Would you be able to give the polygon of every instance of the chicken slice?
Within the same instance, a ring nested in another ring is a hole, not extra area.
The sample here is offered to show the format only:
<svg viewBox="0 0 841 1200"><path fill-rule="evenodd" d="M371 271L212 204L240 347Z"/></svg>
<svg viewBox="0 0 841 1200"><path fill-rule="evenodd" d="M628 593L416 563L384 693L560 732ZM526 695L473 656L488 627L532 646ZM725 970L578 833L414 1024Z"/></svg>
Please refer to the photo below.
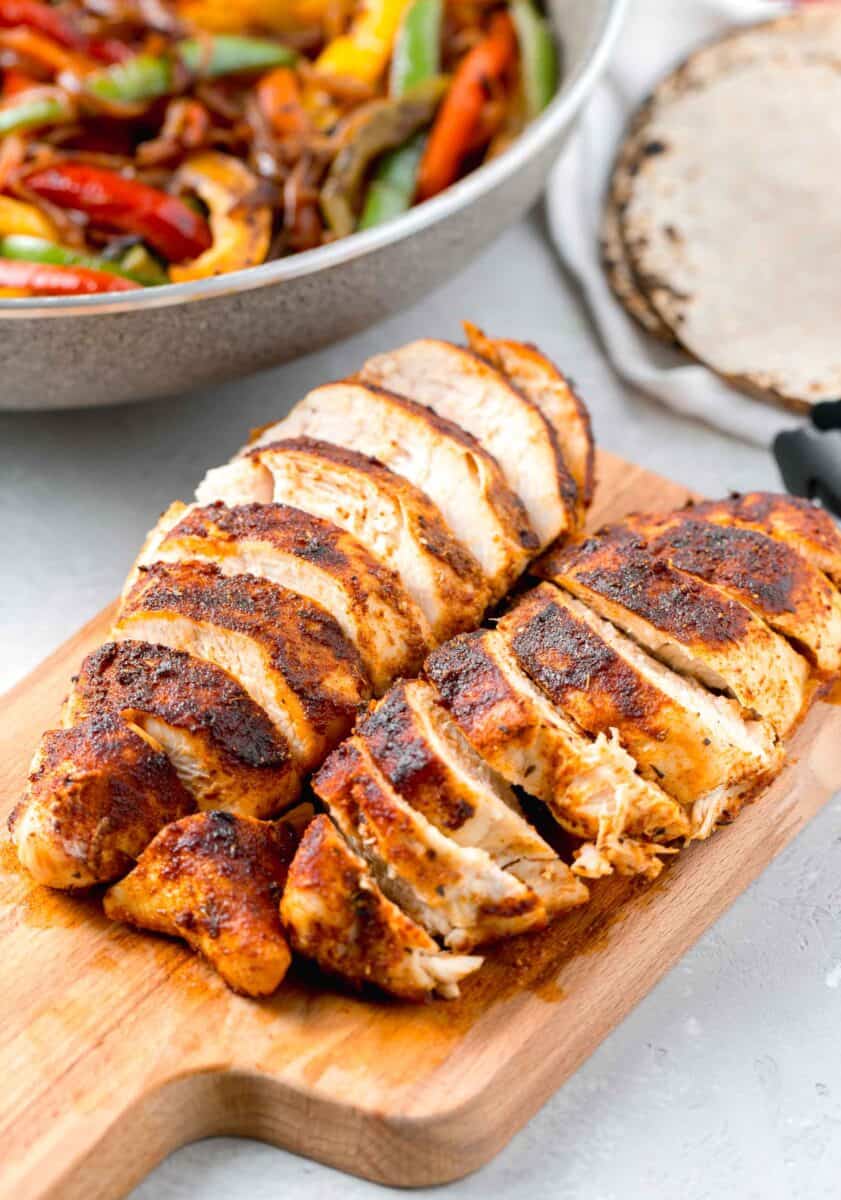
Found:
<svg viewBox="0 0 841 1200"><path fill-rule="evenodd" d="M215 562L223 575L249 574L267 579L319 604L334 616L346 637L356 647L377 694L381 694L397 675L416 673L428 648L424 619L393 571L380 562L353 536L327 520L284 504L251 504L229 508L219 502L208 506L183 509L174 525L168 525L169 514L164 514L165 533L145 548L138 566L146 566L156 562Z"/></svg>
<svg viewBox="0 0 841 1200"><path fill-rule="evenodd" d="M576 525L577 488L566 464L556 432L539 407L518 390L494 366L463 347L439 339L421 339L367 360L359 376L366 382L412 398L468 432L495 459L511 489L521 500L542 548Z"/></svg>
<svg viewBox="0 0 841 1200"><path fill-rule="evenodd" d="M307 827L289 870L280 910L293 950L316 961L321 968L356 985L372 984L402 999L421 1000L434 992L451 999L459 995L459 981L483 964L480 956L458 956L441 949L432 938L385 896L369 872L363 859L351 850L325 814L317 816Z"/></svg>
<svg viewBox="0 0 841 1200"><path fill-rule="evenodd" d="M371 694L358 654L345 638L335 620L322 607L275 584L250 576L225 577L214 565L199 563L155 564L145 571L126 599L111 636L117 641L142 640L194 655L227 671L264 710L286 738L299 769L313 768L333 744L351 728L358 704Z"/></svg>
<svg viewBox="0 0 841 1200"><path fill-rule="evenodd" d="M436 700L436 693L429 684L418 680L396 684L356 730L370 755L395 792L440 831L462 846L479 848L532 889L543 904L549 916L586 901L589 893L568 867L525 820L511 790L483 763Z"/></svg>
<svg viewBox="0 0 841 1200"><path fill-rule="evenodd" d="M748 608L709 583L675 568L669 560L649 553L642 538L621 525L602 535L551 552L535 566L535 573L568 590L674 670L695 678L708 687L733 697L748 711L762 715L782 735L789 731L805 708L808 662Z"/></svg>
<svg viewBox="0 0 841 1200"><path fill-rule="evenodd" d="M104 898L104 911L110 919L181 939L203 956L232 990L253 997L271 995L283 980L292 958L278 913L282 891L298 840L293 828L285 821L265 822L220 811L191 815L164 828L145 849L133 871L109 889Z"/></svg>
<svg viewBox="0 0 841 1200"><path fill-rule="evenodd" d="M430 626L429 640L439 641L465 628L475 627L490 600L489 590L477 561L452 535L434 504L407 480L368 458L333 445L309 439L291 439L266 446L209 473L196 493L202 503L218 498L227 503L282 501L327 520L356 538L379 561L394 572Z"/></svg>
<svg viewBox="0 0 841 1200"><path fill-rule="evenodd" d="M510 783L545 803L558 823L570 833L591 843L577 850L574 871L583 874L604 875L615 865L622 872L655 876L660 871L663 844L691 835L689 812L658 786L637 774L634 762L613 734L600 733L591 741L555 707L522 670L501 634L490 629L454 638L431 655L424 667L442 702L476 752Z"/></svg>
<svg viewBox="0 0 841 1200"><path fill-rule="evenodd" d="M743 800L745 786L766 782L782 763L782 747L765 721L746 718L735 701L710 693L695 680L681 676L647 654L638 645L570 595L551 584L542 584L527 594L497 625L521 666L557 706L592 736L615 729L624 747L636 761L644 776L658 783L684 805L693 807L693 827L707 829L737 795Z"/></svg>
<svg viewBox="0 0 841 1200"><path fill-rule="evenodd" d="M346 380L318 387L298 403L286 419L262 432L255 446L268 445L279 439L307 437L329 442L372 457L408 480L428 496L458 540L476 556L495 598L501 597L525 567L528 558L539 546L519 498L509 487L498 463L463 428L410 399L354 381Z"/></svg>
<svg viewBox="0 0 841 1200"><path fill-rule="evenodd" d="M577 489L577 523L581 524L584 514L592 501L595 481L595 450L589 414L570 382L551 361L532 345L508 339L490 338L468 321L464 325L470 347L504 373L517 390L538 406L554 430Z"/></svg>
<svg viewBox="0 0 841 1200"><path fill-rule="evenodd" d="M691 509L667 515L634 515L624 522L645 541L649 552L665 559L678 569L708 581L752 610L803 653L821 673L831 677L841 669L841 597L820 570L788 544L753 529L711 523L696 517Z"/></svg>
<svg viewBox="0 0 841 1200"><path fill-rule="evenodd" d="M546 910L533 891L511 874L499 867L483 849L459 846L401 798L380 771L361 740L355 736L340 744L315 776L311 785L354 850L367 860L384 893L449 948L462 952L491 939L545 926Z"/></svg>
<svg viewBox="0 0 841 1200"><path fill-rule="evenodd" d="M733 495L729 499L700 502L690 508L693 515L718 524L754 529L785 542L801 553L828 576L836 586L841 587L841 532L833 519L825 509L803 498L780 494L757 492Z"/></svg>
<svg viewBox="0 0 841 1200"><path fill-rule="evenodd" d="M159 745L147 735L127 725L116 713L103 712L71 728L46 731L34 757L24 795L8 821L20 862L40 884L59 889L80 889L111 880L126 872L162 826L193 811L194 804Z"/></svg>
<svg viewBox="0 0 841 1200"><path fill-rule="evenodd" d="M199 809L223 809L251 817L270 817L289 805L297 797L301 772L293 760L288 743L266 714L230 675L216 666L179 651L144 642L128 641L103 645L84 660L63 710L63 724L73 725L104 712L115 712L151 737L164 751Z"/></svg>

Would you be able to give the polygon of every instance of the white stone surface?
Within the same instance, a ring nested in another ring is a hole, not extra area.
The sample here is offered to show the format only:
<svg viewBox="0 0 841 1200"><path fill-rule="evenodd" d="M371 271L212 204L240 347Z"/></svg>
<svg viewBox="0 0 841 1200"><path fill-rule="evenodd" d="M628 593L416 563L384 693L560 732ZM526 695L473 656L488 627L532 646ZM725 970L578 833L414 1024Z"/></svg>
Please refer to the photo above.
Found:
<svg viewBox="0 0 841 1200"><path fill-rule="evenodd" d="M841 801L833 802L687 955L489 1167L447 1189L452 1200L523 1196L536 1200L638 1200L656 1195L692 1200L838 1200L841 1190ZM309 386L339 376L373 352L418 335L457 336L460 317L540 343L575 379L591 409L599 444L712 495L734 488L779 486L774 464L765 453L683 420L626 391L613 377L544 238L540 215L504 235L472 268L413 309L362 335L295 364L185 399L123 409L53 414L0 415L0 520L3 572L0 594L0 687L12 684L115 594L144 532L172 497L187 498L206 466L221 462L239 445L247 429L280 416ZM132 1200L313 1200L340 1195L348 1200L377 1200L385 1190L256 1143L217 1138L177 1152L132 1193Z"/></svg>

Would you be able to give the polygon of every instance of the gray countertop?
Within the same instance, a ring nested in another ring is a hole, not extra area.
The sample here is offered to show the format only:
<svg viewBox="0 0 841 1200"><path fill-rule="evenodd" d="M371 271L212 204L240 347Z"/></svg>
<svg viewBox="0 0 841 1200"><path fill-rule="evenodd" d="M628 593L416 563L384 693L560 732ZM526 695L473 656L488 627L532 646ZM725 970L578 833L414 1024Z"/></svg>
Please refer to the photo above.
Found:
<svg viewBox="0 0 841 1200"><path fill-rule="evenodd" d="M841 803L836 799L717 923L488 1168L448 1188L453 1200L515 1195L544 1200L636 1200L656 1193L694 1200L837 1198L841 1192L841 835ZM0 526L3 532L4 587L0 590L0 687L8 687L115 595L143 534L172 497L187 498L206 467L222 462L241 442L246 429L280 416L309 386L342 375L368 354L420 335L456 336L460 317L537 342L573 376L591 408L598 444L711 495L737 488L779 486L770 455L672 415L626 390L610 371L534 215L504 236L468 271L414 308L353 339L283 368L179 400L122 409L37 415L0 414ZM218 1139L186 1147L166 1161L132 1195L132 1200L270 1200L341 1196L374 1200L386 1190L256 1143Z"/></svg>

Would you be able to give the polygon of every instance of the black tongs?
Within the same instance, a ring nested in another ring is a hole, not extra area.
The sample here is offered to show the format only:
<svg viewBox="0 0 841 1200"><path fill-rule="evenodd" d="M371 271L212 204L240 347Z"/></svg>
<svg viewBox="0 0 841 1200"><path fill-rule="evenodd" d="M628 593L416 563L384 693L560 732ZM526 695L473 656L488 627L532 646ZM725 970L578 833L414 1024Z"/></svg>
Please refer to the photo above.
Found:
<svg viewBox="0 0 841 1200"><path fill-rule="evenodd" d="M835 514L841 516L841 399L817 403L811 410L809 423L795 429L777 434L773 443L773 452L785 486L789 493L817 501Z"/></svg>

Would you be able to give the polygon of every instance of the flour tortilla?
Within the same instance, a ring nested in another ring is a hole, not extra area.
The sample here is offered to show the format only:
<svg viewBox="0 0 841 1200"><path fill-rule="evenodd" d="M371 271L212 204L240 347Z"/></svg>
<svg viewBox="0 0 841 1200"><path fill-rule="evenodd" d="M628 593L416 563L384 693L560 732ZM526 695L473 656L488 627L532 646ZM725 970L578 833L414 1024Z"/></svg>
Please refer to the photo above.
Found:
<svg viewBox="0 0 841 1200"><path fill-rule="evenodd" d="M800 336L769 359L762 346L774 339L760 324L774 317L775 287L757 310L748 304L748 315L759 344L736 353L735 370L727 336L733 323L718 324L706 335L708 310L722 301L724 279L750 286L751 264L747 257L757 238L741 239L743 224L760 222L762 258L771 244L775 252L765 264L765 276L799 258L798 233L802 209L786 217L786 197L794 190L799 204L831 183L837 103L824 132L821 112L811 135L830 157L814 171L822 150L794 157L791 174L797 186L774 169L762 171L767 159L788 153L794 130L808 128L819 105L800 98L811 89L835 104L836 88L825 80L828 69L809 72L809 64L841 63L841 10L822 6L758 26L745 27L697 51L665 79L637 113L617 157L606 202L602 233L608 279L625 307L646 329L662 338L681 341L686 348L751 391L801 407L827 395L840 394L834 352L827 344L828 314L824 312L806 355ZM797 278L794 295L817 301L826 294L817 282ZM782 129L776 128L779 105L769 93L783 81L787 105ZM754 180L773 186L775 201L763 205ZM730 187L745 190L745 202L725 200ZM704 220L703 208L711 202L715 219ZM831 227L822 233L832 238L835 224L829 211ZM755 299L757 273L747 299ZM709 293L707 277L711 272L716 286ZM720 265L733 268L721 277Z"/></svg>

